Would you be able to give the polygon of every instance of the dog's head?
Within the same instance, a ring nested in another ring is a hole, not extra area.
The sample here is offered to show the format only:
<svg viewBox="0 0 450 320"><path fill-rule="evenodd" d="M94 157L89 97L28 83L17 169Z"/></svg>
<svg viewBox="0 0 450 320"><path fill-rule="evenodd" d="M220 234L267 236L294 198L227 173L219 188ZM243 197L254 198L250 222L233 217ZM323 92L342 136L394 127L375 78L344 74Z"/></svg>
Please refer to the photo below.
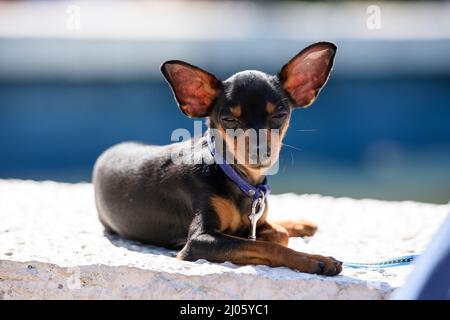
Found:
<svg viewBox="0 0 450 320"><path fill-rule="evenodd" d="M206 71L185 62L176 60L166 61L161 67L162 72L171 87L179 107L183 113L192 118L209 117L209 128L216 129L221 134L228 147L233 153L237 162L243 164L250 170L263 170L275 162L278 158L282 140L288 126L292 110L296 108L305 108L312 104L325 84L332 68L337 47L332 43L326 42L320 42L309 46L300 52L281 68L277 75L270 75L257 71L246 71L240 72L223 81L218 80L215 76ZM247 134L244 139L243 153L239 153L238 137L251 131L256 133L256 141L252 141Z"/></svg>

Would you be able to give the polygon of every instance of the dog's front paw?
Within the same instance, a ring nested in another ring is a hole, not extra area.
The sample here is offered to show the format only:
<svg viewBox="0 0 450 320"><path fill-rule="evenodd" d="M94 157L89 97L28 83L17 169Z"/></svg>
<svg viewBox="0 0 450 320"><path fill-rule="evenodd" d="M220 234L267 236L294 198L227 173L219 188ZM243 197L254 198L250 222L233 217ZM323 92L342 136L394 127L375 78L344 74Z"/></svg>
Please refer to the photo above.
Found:
<svg viewBox="0 0 450 320"><path fill-rule="evenodd" d="M315 258L313 259L317 260L317 269L314 273L322 275L333 276L338 275L342 270L342 262L335 259L336 258L330 257L326 257L317 255L313 257Z"/></svg>

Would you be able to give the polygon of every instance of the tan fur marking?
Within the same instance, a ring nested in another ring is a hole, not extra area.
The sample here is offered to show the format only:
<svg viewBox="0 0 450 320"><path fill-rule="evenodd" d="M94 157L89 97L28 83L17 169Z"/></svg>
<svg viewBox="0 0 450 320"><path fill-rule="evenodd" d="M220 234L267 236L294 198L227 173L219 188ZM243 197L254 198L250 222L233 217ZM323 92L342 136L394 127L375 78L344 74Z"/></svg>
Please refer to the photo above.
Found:
<svg viewBox="0 0 450 320"><path fill-rule="evenodd" d="M268 168L252 168L246 165L249 163L248 154L248 139L246 139L246 143L244 153L245 157L242 159L235 159L241 166L245 171L251 183L255 183L261 180L262 174L263 176ZM233 139L226 135L225 129L221 125L218 128L222 136L224 141L229 149L234 154L235 158L238 156L238 151L237 138ZM282 141L287 131L289 124L289 120L288 118L283 126L280 130L279 141L275 146L276 147L272 152L274 156L272 160L274 164L277 160L282 146ZM271 135L269 130L267 137L267 144L271 146Z"/></svg>
<svg viewBox="0 0 450 320"><path fill-rule="evenodd" d="M233 115L237 118L241 116L242 110L240 106L238 104L237 106L231 107L230 110Z"/></svg>
<svg viewBox="0 0 450 320"><path fill-rule="evenodd" d="M313 236L317 230L317 225L311 222L304 220L293 221L289 220L284 220L280 221L276 221L275 223L285 228L289 234L290 237L298 237Z"/></svg>
<svg viewBox="0 0 450 320"><path fill-rule="evenodd" d="M220 221L220 231L227 231L232 232L236 231L240 228L242 224L240 212L232 201L218 196L213 196L211 199L212 204Z"/></svg>
<svg viewBox="0 0 450 320"><path fill-rule="evenodd" d="M286 134L287 130L289 126L290 119L288 119L283 126L280 131L281 131L280 138L280 143L283 140Z"/></svg>
<svg viewBox="0 0 450 320"><path fill-rule="evenodd" d="M268 114L275 112L276 110L276 106L273 104L269 102L266 105L266 109L267 113L270 113Z"/></svg>
<svg viewBox="0 0 450 320"><path fill-rule="evenodd" d="M258 240L273 242L277 243L284 246L287 246L289 241L289 234L287 230L283 227L267 220L264 224L259 227L257 237Z"/></svg>

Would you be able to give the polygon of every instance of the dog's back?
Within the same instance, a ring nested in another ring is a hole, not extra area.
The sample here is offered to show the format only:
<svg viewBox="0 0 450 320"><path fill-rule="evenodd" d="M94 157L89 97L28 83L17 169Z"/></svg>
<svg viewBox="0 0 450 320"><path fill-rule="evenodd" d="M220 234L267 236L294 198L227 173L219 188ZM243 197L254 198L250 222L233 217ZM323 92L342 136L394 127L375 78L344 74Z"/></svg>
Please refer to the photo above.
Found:
<svg viewBox="0 0 450 320"><path fill-rule="evenodd" d="M189 224L192 220L191 211L181 205L181 199L189 195L183 195L182 179L178 176L177 167L172 163L170 150L176 148L182 148L181 143L168 146L152 146L139 143L129 142L114 146L104 152L97 160L93 172L93 182L95 190L95 198L99 219L109 232L117 233L122 236L143 242L170 247L181 245L185 242Z"/></svg>

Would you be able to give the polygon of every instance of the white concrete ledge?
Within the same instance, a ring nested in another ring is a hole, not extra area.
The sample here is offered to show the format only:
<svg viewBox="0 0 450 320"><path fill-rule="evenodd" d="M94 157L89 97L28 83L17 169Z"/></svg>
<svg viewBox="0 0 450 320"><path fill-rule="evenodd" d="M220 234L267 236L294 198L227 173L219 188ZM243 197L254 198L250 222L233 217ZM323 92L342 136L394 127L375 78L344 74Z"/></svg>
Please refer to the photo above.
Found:
<svg viewBox="0 0 450 320"><path fill-rule="evenodd" d="M264 266L237 266L230 263L216 264L205 261L189 262L179 261L174 258L175 252L151 246L147 246L113 237L105 237L100 224L97 220L91 184L65 184L50 182L41 183L29 181L0 180L0 299L180 299L386 299L394 289L402 284L412 267L408 266L378 270L344 269L343 274L332 278L301 273L285 268L272 268ZM320 232L307 241L297 238L291 239L291 247L299 250L333 256L342 260L371 261L423 250L446 215L446 206L408 202L391 202L324 197L316 195L301 195L286 194L270 197L271 217L290 218L305 218L318 223Z"/></svg>

